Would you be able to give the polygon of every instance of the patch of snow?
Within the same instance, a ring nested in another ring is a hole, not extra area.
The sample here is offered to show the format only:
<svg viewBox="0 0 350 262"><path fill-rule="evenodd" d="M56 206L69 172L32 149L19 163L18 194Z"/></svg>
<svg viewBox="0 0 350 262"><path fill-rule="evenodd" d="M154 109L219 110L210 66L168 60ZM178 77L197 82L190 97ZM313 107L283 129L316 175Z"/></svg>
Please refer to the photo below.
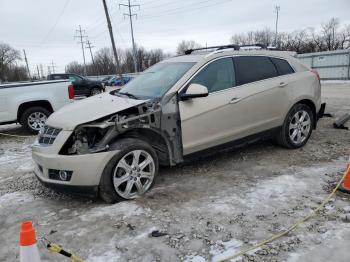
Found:
<svg viewBox="0 0 350 262"><path fill-rule="evenodd" d="M2 195L1 197L0 195L0 209L7 206L14 206L33 201L34 198L33 195L27 192L23 192L17 191L18 192L14 192Z"/></svg>
<svg viewBox="0 0 350 262"><path fill-rule="evenodd" d="M16 170L17 171L25 173L32 172L34 168L34 165L32 161L29 161L19 166Z"/></svg>
<svg viewBox="0 0 350 262"><path fill-rule="evenodd" d="M86 260L86 261L93 262L113 262L118 261L119 258L120 260L120 255L112 251L109 251L101 255L93 256L89 256Z"/></svg>
<svg viewBox="0 0 350 262"><path fill-rule="evenodd" d="M288 258L287 261L288 262L295 262L299 261L301 255L297 253L291 253Z"/></svg>
<svg viewBox="0 0 350 262"><path fill-rule="evenodd" d="M204 262L206 261L205 258L204 258L201 256L195 255L197 256L189 255L191 256L186 256L184 260L184 262Z"/></svg>
<svg viewBox="0 0 350 262"><path fill-rule="evenodd" d="M347 207L343 207L343 210L346 212L350 212L350 206L345 206Z"/></svg>
<svg viewBox="0 0 350 262"><path fill-rule="evenodd" d="M350 81L348 80L321 80L321 84L341 84L345 85L350 84Z"/></svg>
<svg viewBox="0 0 350 262"><path fill-rule="evenodd" d="M232 240L225 242L221 241L221 240L216 242L215 245L211 246L211 248L209 252L212 256L212 260L213 262L222 260L237 253L239 251L239 247L241 247L243 243L242 241L234 239L230 239ZM238 257L229 261L233 262L237 261L241 259L242 258Z"/></svg>
<svg viewBox="0 0 350 262"><path fill-rule="evenodd" d="M149 210L143 208L140 206L136 204L129 201L125 201L125 202L118 203L113 205L110 205L102 207L95 207L86 212L82 215L80 215L81 220L84 221L90 221L100 217L107 216L113 217L120 216L118 217L123 216L128 217L140 215L145 213Z"/></svg>
<svg viewBox="0 0 350 262"><path fill-rule="evenodd" d="M253 192L249 193L246 198L247 206L253 208L257 206L261 207L263 205L269 206L268 200L272 199L281 202L286 201L290 199L290 195L296 193L296 191L304 191L309 185L297 177L292 175L283 175L274 178L271 180L265 181L256 187Z"/></svg>

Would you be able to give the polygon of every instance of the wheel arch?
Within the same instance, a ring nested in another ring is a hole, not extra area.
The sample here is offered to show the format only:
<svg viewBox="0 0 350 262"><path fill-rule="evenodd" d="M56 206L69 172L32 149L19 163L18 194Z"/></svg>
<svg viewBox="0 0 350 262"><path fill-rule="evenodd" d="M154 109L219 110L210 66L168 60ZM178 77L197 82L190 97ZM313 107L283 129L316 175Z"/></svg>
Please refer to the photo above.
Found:
<svg viewBox="0 0 350 262"><path fill-rule="evenodd" d="M314 124L313 128L316 129L317 123L317 117L316 106L315 104L312 100L308 99L303 99L294 104L291 108L297 104L303 104L309 106L312 111L314 120Z"/></svg>
<svg viewBox="0 0 350 262"><path fill-rule="evenodd" d="M20 122L21 117L24 112L29 108L38 106L46 109L51 113L54 111L52 106L50 102L46 100L36 100L38 101L33 101L25 102L19 105L17 112L17 121Z"/></svg>
<svg viewBox="0 0 350 262"><path fill-rule="evenodd" d="M117 139L124 138L136 138L144 141L150 145L156 152L159 160L160 165L170 165L170 161L172 158L171 147L169 142L166 137L156 130L148 128L136 128L122 134L122 136L118 136Z"/></svg>

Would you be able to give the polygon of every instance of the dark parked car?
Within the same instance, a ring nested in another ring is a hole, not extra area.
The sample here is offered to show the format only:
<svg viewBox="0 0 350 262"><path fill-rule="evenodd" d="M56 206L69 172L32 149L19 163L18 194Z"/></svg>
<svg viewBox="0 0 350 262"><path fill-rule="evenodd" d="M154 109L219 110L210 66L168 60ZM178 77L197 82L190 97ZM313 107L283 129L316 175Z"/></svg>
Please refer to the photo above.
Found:
<svg viewBox="0 0 350 262"><path fill-rule="evenodd" d="M101 93L105 90L105 88L101 81L93 80L84 77L76 74L68 73L66 74L51 74L48 76L48 80L54 80L69 79L72 83L74 87L75 95L78 96L90 96Z"/></svg>

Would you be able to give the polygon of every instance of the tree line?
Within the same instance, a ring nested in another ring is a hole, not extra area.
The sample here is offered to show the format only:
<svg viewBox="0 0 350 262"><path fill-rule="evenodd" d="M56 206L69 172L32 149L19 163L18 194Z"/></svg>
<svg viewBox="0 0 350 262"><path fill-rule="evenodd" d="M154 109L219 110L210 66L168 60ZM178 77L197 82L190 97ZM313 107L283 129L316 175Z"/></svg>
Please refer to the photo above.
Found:
<svg viewBox="0 0 350 262"><path fill-rule="evenodd" d="M264 30L251 31L239 34L234 34L230 39L232 44L245 45L260 43L269 46L273 46L280 50L289 51L294 51L300 54L305 53L327 51L342 49L350 49L350 25L341 25L339 19L335 18L331 18L327 23L322 24L320 28L316 29L311 27L300 30L297 30L293 32L281 32L276 35L271 29L267 28L263 29Z"/></svg>
<svg viewBox="0 0 350 262"><path fill-rule="evenodd" d="M95 52L93 56L93 62L87 64L86 67L87 75L108 75L117 73L115 60L113 54L112 48L104 47ZM139 72L143 71L152 65L170 56L170 54L166 54L162 49L157 49L147 50L142 47L136 47L136 55L138 70ZM133 60L132 49L118 49L117 51L122 74L123 73L129 73L134 72L134 67ZM84 71L84 65L76 61L71 61L65 68L66 73L74 73L78 74L83 75Z"/></svg>
<svg viewBox="0 0 350 262"><path fill-rule="evenodd" d="M350 49L350 25L342 25L337 18L331 18L328 22L324 23L318 28L306 28L290 32L280 32L276 35L270 28L231 35L230 41L232 44L245 45L250 45L258 43L268 46L273 46L280 50L293 51L300 53L327 51L342 49ZM0 82L5 81L13 81L28 80L29 78L25 67L22 63L21 53L5 43L0 43ZM93 62L86 64L87 75L103 75L116 74L116 65L111 48L105 47L100 49L93 54ZM157 49L147 50L141 46L137 46L137 56L138 72L143 71L152 65L172 55L171 53L166 53L161 49ZM132 49L117 49L122 73L130 73L134 72ZM192 40L183 40L177 45L176 54L183 54L185 50L201 47L200 44ZM83 75L84 69L84 65L76 61L71 61L65 68L65 73L75 73Z"/></svg>

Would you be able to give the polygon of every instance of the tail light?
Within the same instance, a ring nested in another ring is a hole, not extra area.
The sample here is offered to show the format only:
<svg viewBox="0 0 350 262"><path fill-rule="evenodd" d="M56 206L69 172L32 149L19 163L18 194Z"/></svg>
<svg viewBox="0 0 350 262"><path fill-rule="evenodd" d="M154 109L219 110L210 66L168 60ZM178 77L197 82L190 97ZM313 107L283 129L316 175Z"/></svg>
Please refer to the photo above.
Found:
<svg viewBox="0 0 350 262"><path fill-rule="evenodd" d="M320 81L320 77L318 71L313 69L310 70L310 71L315 74L318 80L319 81Z"/></svg>
<svg viewBox="0 0 350 262"><path fill-rule="evenodd" d="M74 87L73 84L70 84L68 87L68 93L69 99L74 99L75 95Z"/></svg>

